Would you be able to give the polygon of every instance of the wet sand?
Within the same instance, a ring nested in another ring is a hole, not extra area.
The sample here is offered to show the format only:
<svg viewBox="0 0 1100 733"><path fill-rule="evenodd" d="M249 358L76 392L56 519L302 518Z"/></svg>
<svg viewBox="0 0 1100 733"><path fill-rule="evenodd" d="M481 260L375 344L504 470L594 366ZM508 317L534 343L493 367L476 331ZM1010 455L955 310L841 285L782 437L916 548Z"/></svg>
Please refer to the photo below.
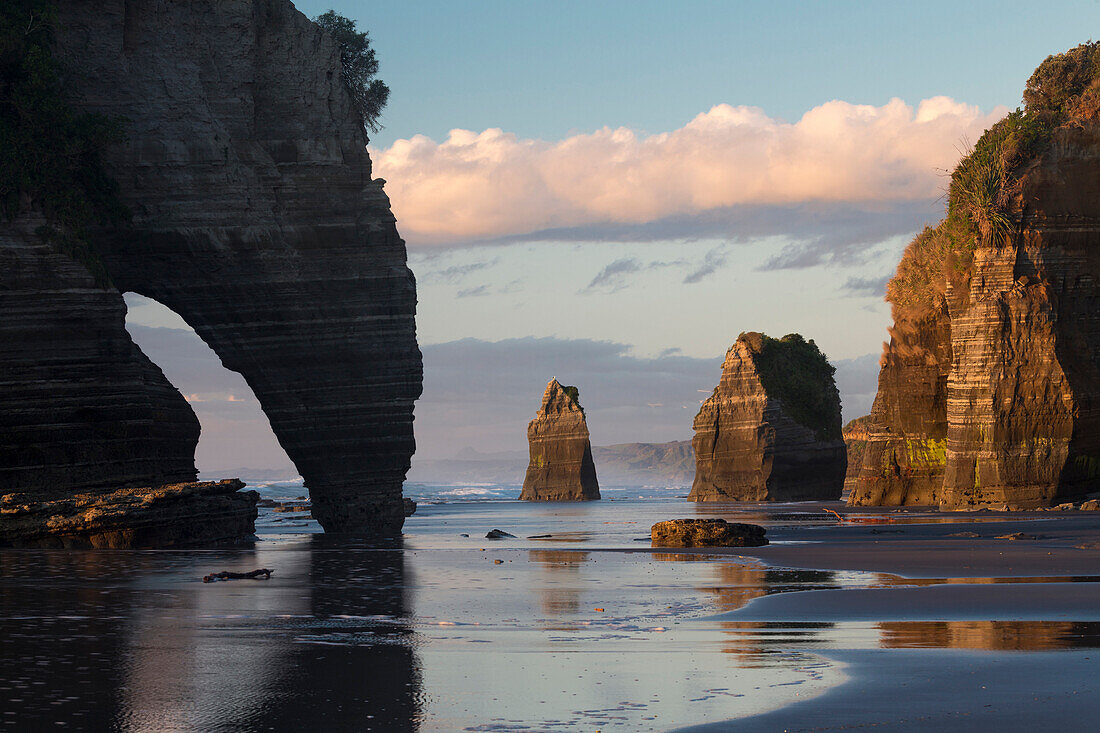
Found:
<svg viewBox="0 0 1100 733"><path fill-rule="evenodd" d="M1014 515L855 511L842 522L813 504L760 507L697 505L671 499L606 501L583 505L534 506L512 502L423 506L407 523L405 540L387 547L318 534L315 522L263 512L260 541L252 548L204 552L0 551L0 727L124 730L653 731L709 724L705 730L825 730L876 726L876 730L1076 729L1075 716L1094 716L1093 656L1100 653L1100 549L1100 514L1038 514L1033 522ZM646 540L650 523L680 516L718 516L767 524L773 544L760 548L652 550ZM198 579L209 571L274 567L273 579L204 585ZM493 527L518 535L495 543L483 537ZM1039 539L996 539L1019 531Z"/></svg>
<svg viewBox="0 0 1100 733"><path fill-rule="evenodd" d="M1100 682L1096 674L1100 650L1085 651L1032 652L1011 654L949 650L860 650L828 652L825 656L846 667L847 681L819 697L755 717L680 729L679 733L761 733L854 730L893 731L934 731L938 733L974 733L980 731L1094 731L1100 712Z"/></svg>

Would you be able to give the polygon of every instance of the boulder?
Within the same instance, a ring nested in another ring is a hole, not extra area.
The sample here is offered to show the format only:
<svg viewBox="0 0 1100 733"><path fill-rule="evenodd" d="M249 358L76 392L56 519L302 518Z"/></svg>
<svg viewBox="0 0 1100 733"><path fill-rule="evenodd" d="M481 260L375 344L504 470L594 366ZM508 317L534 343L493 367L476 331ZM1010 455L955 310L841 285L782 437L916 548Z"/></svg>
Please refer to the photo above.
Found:
<svg viewBox="0 0 1100 733"><path fill-rule="evenodd" d="M765 528L758 525L742 523L730 523L722 519L678 519L659 522L651 526L651 541L654 546L673 547L738 546L743 547L762 546L768 544Z"/></svg>

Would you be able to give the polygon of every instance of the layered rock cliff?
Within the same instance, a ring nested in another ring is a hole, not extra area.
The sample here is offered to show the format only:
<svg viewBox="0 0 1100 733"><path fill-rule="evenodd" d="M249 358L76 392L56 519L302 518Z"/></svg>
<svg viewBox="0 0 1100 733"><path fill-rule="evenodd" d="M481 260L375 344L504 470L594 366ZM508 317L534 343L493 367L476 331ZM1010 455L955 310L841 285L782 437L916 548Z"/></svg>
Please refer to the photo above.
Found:
<svg viewBox="0 0 1100 733"><path fill-rule="evenodd" d="M579 501L601 499L584 412L579 402L579 393L576 387L561 385L556 379L552 379L545 390L541 406L535 418L528 424L529 462L520 499L531 501Z"/></svg>
<svg viewBox="0 0 1100 733"><path fill-rule="evenodd" d="M841 431L840 401L831 367L813 342L793 333L778 341L756 332L742 333L725 356L720 383L695 416L693 446L697 468L689 501L785 501L839 498L844 484L846 457Z"/></svg>
<svg viewBox="0 0 1100 733"><path fill-rule="evenodd" d="M1100 218L1100 45L1086 44L1043 62L1024 90L1026 107L991 128L953 173L947 218L921 234L906 252L887 294L894 305L895 327L886 350L873 417L874 427L852 504L934 504L946 509L990 507L1029 508L1049 506L1100 488Z"/></svg>
<svg viewBox="0 0 1100 733"><path fill-rule="evenodd" d="M4 361L15 366L1 396L4 421L19 428L5 434L3 479L8 490L43 485L134 485L194 478L195 418L182 399L125 335L121 292L133 291L154 299L178 312L231 369L244 375L311 493L314 515L326 529L397 533L404 519L400 490L413 450L412 407L421 390L421 360L415 337L415 283L380 179L372 179L362 120L341 80L339 52L331 39L286 0L60 3L55 45L75 106L124 119L126 141L104 151L107 170L121 185L121 198L134 214L128 226L93 230L90 238L114 285L101 288L32 241L26 221L4 228L4 257L26 275L3 267Z"/></svg>

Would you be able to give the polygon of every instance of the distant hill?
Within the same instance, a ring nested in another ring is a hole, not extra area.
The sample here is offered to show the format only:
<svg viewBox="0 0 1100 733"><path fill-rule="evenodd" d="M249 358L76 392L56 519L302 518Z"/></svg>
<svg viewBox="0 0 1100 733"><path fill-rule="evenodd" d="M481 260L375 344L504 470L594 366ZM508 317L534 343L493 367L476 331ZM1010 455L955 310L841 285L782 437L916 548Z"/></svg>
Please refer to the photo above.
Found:
<svg viewBox="0 0 1100 733"><path fill-rule="evenodd" d="M607 486L652 486L689 487L694 475L694 460L690 441L676 441L668 443L633 443L593 447L593 456L600 485ZM529 458L525 451L481 453L468 447L449 459L414 459L407 481L421 483L448 483L457 482L480 483L522 484Z"/></svg>

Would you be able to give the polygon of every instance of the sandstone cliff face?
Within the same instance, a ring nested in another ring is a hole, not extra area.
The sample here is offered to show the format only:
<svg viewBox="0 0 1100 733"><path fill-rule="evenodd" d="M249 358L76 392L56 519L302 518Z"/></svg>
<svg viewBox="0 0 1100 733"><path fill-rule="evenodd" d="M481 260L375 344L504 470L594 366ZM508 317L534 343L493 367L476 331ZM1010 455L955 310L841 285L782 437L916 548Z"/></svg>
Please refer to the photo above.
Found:
<svg viewBox="0 0 1100 733"><path fill-rule="evenodd" d="M696 459L696 472L689 501L785 501L839 498L843 488L846 465L845 447L841 434L839 395L824 357L816 353L829 371L828 381L814 387L814 391L824 398L824 424L809 426L792 419L796 405L785 405L782 397L765 389L760 368L765 347L771 345L785 352L787 345L758 333L742 333L727 353L718 387L702 405L694 421L693 447Z"/></svg>
<svg viewBox="0 0 1100 733"><path fill-rule="evenodd" d="M131 340L124 327L126 307L118 291L98 285L85 267L45 245L33 233L33 221L0 229L0 417L0 492L52 490L61 487L80 489L190 481L195 479L194 453L200 426L189 405Z"/></svg>
<svg viewBox="0 0 1100 733"><path fill-rule="evenodd" d="M579 501L601 499L584 412L579 403L579 395L575 387L564 387L555 379L549 382L543 396L542 405L535 418L528 424L528 434L530 458L520 498L529 501Z"/></svg>
<svg viewBox="0 0 1100 733"><path fill-rule="evenodd" d="M899 318L891 332L891 340L884 350L877 394L867 425L867 439L860 468L848 502L854 505L927 505L937 503L946 461L946 385L951 363L951 324L946 302L941 301L928 313L916 319Z"/></svg>
<svg viewBox="0 0 1100 733"><path fill-rule="evenodd" d="M1100 489L1100 246L1100 124L1084 122L1058 129L1047 151L1021 171L1017 193L1009 209L1012 227L1006 240L979 245L962 283L947 283L944 311L909 328L915 341L935 345L927 359L941 375L932 389L932 367L909 366L919 376L911 383L893 377L896 336L887 351L874 412L878 430L869 447L852 504L935 504L944 509L992 507L1029 508L1047 506ZM914 466L900 459L902 445L928 460ZM884 406L905 405L895 412Z"/></svg>
<svg viewBox="0 0 1100 733"><path fill-rule="evenodd" d="M101 290L13 229L5 231L4 256L30 274L19 278L3 267L3 326L6 343L26 345L0 355L18 371L1 396L4 418L20 428L5 435L4 486L20 489L60 481L73 487L193 479L194 415L123 331L122 291L134 291L159 301L179 313L232 369L244 375L310 490L314 515L327 530L399 531L404 515L400 488L413 451L412 406L421 389L421 357L414 337L415 283L380 180L372 180L365 133L340 76L338 51L330 39L286 0L203 0L188 2L60 2L57 52L67 71L66 84L80 108L126 118L127 142L107 152L109 167L134 215L131 228L94 233L94 241L117 289ZM83 278L75 290L64 282Z"/></svg>

